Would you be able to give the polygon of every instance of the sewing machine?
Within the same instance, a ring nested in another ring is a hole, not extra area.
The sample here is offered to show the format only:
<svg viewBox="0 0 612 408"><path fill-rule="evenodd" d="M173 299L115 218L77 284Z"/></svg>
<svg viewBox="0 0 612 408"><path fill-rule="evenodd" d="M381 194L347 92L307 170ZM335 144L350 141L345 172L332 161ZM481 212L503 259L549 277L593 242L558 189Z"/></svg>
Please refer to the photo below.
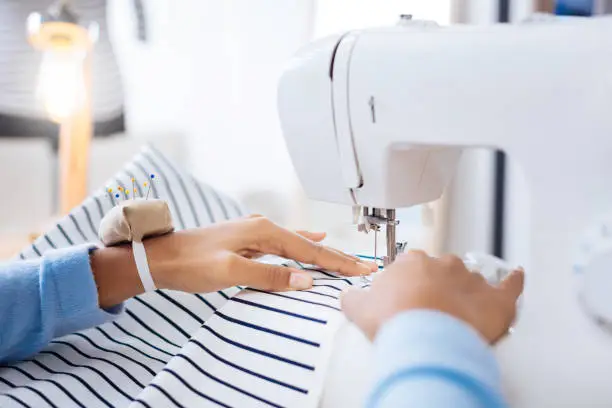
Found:
<svg viewBox="0 0 612 408"><path fill-rule="evenodd" d="M387 226L387 262L391 262L401 246L396 243L394 210L438 199L451 178L463 150L472 147L500 148L524 170L530 189L529 233L519 238L528 243L519 258L527 273L523 307L514 334L496 348L508 397L514 407L612 407L612 337L590 318L612 300L583 301L582 308L575 291L577 275L597 277L609 285L607 293L612 294L612 281L604 277L612 264L611 249L591 251L592 242L581 243L582 232L612 207L612 19L603 17L516 25L438 27L434 24L405 20L395 27L355 31L322 39L300 50L281 77L278 94L280 118L287 145L300 181L310 198L352 206L361 231ZM332 363L326 395L329 404L348 399L369 369L359 362L368 360L368 345L347 328L338 340L339 356ZM581 267L573 271L579 255Z"/></svg>

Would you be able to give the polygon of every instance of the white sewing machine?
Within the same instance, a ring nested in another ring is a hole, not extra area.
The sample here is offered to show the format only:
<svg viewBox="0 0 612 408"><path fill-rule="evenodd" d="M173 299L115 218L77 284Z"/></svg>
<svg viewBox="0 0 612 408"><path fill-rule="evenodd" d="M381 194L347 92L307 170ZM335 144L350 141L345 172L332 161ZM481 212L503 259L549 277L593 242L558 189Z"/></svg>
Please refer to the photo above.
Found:
<svg viewBox="0 0 612 408"><path fill-rule="evenodd" d="M380 223L394 226L393 209L419 204L438 198L451 178L463 149L476 146L502 149L524 169L530 188L529 234L521 238L529 242L520 260L528 272L522 312L514 334L497 348L508 398L515 407L612 407L612 338L589 318L577 299L573 267L582 249L582 275L599 279L597 287L608 283L608 289L590 304L594 314L612 305L612 297L611 249L596 254L580 243L581 234L602 214L612 209L612 18L598 18L514 25L436 27L429 23L407 22L396 27L351 32L317 41L301 50L281 77L279 91L279 111L286 143L303 186L310 198L360 207L361 226ZM368 360L368 347L352 329L342 329L338 354L332 364L326 395L328 405L349 399L368 369L358 363ZM388 233L388 261L393 259L396 242L392 232Z"/></svg>

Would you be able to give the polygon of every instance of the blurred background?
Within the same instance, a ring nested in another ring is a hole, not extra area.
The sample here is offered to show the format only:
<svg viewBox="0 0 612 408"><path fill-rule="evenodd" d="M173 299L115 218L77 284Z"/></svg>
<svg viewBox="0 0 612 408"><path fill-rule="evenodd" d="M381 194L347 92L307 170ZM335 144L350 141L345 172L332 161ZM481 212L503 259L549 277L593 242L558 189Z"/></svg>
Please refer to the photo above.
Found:
<svg viewBox="0 0 612 408"><path fill-rule="evenodd" d="M454 23L483 24L520 21L537 11L584 15L607 12L608 1L454 0L76 0L67 2L84 21L95 22L96 41L90 57L91 111L95 135L90 148L87 177L89 190L97 189L145 143L152 143L200 179L237 198L253 212L261 213L288 227L328 231L333 245L352 251L371 252L374 238L357 234L351 224L351 209L307 200L297 180L281 134L276 107L276 84L284 65L297 49L310 41L332 33L373 26L394 25L401 14L412 14L415 19L433 20L442 25ZM4 186L0 201L0 257L9 255L34 233L61 212L59 192L63 179L58 176L58 136L61 129L52 120L40 96L41 87L53 93L54 79L42 84L52 62L29 42L25 24L31 12L46 10L53 3L48 0L0 0L0 172ZM491 251L510 259L521 250L521 226L528 222L528 189L519 167L497 152L473 150L465 154L455 180L439 203L400 211L399 236L413 245L436 251Z"/></svg>

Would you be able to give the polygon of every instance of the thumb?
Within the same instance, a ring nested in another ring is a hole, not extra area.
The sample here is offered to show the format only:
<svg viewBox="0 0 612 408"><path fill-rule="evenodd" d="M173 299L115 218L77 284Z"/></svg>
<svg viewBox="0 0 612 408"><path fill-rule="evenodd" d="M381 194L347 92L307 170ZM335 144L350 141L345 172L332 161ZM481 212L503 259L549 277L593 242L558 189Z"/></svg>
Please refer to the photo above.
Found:
<svg viewBox="0 0 612 408"><path fill-rule="evenodd" d="M372 309L371 303L369 300L370 294L369 290L352 287L342 293L341 302L341 307L347 318L356 325L372 340L376 331L375 322L371 313Z"/></svg>
<svg viewBox="0 0 612 408"><path fill-rule="evenodd" d="M515 270L509 275L499 284L499 288L505 293L514 301L520 296L523 290L524 286L524 272L522 268L520 268Z"/></svg>
<svg viewBox="0 0 612 408"><path fill-rule="evenodd" d="M244 258L239 258L238 264L236 269L232 274L233 278L237 281L235 284L244 285L263 290L277 291L302 290L312 288L313 280L309 273L293 268L283 266L260 263Z"/></svg>

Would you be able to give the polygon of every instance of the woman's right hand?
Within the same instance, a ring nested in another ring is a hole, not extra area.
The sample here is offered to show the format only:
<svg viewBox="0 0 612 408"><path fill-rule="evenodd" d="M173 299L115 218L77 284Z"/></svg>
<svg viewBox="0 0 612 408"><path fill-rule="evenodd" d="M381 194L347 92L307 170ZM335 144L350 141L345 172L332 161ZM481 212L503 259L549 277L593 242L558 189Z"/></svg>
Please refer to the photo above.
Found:
<svg viewBox="0 0 612 408"><path fill-rule="evenodd" d="M524 276L522 269L515 270L498 286L492 286L486 282L482 275L469 271L460 258L449 254L439 259L431 257L421 251L410 251L397 257L396 261L374 279L370 289L360 289L352 288L342 296L342 308L349 319L353 321L370 339L374 339L380 327L387 321L401 312L422 309L437 310L458 318L475 328L489 343L494 343L506 334L516 315L516 302L523 290Z"/></svg>

